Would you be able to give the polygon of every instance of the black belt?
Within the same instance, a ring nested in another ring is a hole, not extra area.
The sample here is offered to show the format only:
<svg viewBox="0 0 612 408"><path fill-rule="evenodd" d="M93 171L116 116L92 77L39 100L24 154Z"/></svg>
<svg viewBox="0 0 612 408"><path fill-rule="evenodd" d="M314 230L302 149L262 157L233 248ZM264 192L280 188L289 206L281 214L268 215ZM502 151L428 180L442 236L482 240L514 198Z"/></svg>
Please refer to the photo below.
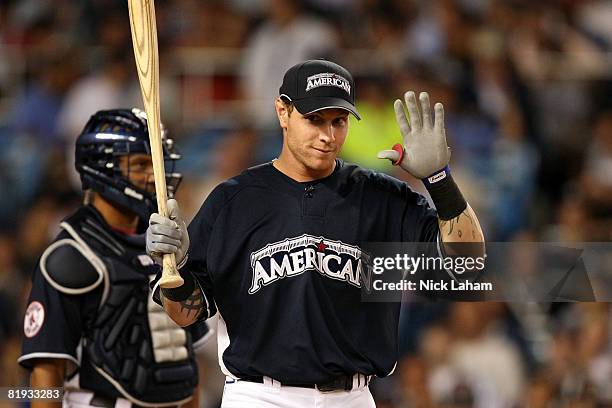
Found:
<svg viewBox="0 0 612 408"><path fill-rule="evenodd" d="M117 399L116 397L108 397L97 394L94 394L91 399L89 405L93 407L110 408L115 408L115 406ZM131 408L146 408L136 404L131 403ZM178 408L178 405L171 405L164 408Z"/></svg>
<svg viewBox="0 0 612 408"><path fill-rule="evenodd" d="M282 386L307 388L316 389L322 392L342 391L349 391L353 389L353 376L338 376L327 382L317 384L293 383L279 382ZM240 381L259 383L263 384L264 380L263 376L252 376L250 377L241 377ZM364 385L367 385L369 381L369 377L364 375L359 375L364 377Z"/></svg>

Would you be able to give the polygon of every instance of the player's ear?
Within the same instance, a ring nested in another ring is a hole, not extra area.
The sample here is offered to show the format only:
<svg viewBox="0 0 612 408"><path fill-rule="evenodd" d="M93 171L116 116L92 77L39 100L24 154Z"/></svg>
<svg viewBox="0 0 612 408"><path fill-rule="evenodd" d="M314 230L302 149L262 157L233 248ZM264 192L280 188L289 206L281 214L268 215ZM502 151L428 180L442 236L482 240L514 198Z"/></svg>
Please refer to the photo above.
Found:
<svg viewBox="0 0 612 408"><path fill-rule="evenodd" d="M282 129L286 129L288 125L289 117L289 110L287 105L279 98L278 97L275 101L275 108L279 122L279 124Z"/></svg>

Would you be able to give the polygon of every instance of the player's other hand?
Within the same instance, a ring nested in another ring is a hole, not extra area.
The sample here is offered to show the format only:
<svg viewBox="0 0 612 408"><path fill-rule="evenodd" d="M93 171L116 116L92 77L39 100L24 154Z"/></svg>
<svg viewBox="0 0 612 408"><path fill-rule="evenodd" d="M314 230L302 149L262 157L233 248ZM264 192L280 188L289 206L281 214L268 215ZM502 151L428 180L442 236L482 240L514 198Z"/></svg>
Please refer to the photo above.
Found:
<svg viewBox="0 0 612 408"><path fill-rule="evenodd" d="M394 106L397 121L403 140L403 144L396 144L392 150L385 150L378 153L377 157L381 159L390 159L394 165L398 165L415 177L421 179L427 178L448 165L450 158L450 150L446 142L444 120L444 111L442 103L436 103L434 107L434 117L432 118L429 96L427 92L421 92L419 96L421 110L419 111L415 93L409 90L404 96L407 109L409 116L407 116L403 102L399 99L395 101Z"/></svg>
<svg viewBox="0 0 612 408"><path fill-rule="evenodd" d="M182 266L186 260L186 256L189 246L189 239L186 224L180 213L177 201L174 199L169 199L167 203L168 213L168 217L162 217L159 213L154 213L150 216L149 223L146 233L146 252L153 258L155 262L161 265L163 254L174 253L178 267Z"/></svg>

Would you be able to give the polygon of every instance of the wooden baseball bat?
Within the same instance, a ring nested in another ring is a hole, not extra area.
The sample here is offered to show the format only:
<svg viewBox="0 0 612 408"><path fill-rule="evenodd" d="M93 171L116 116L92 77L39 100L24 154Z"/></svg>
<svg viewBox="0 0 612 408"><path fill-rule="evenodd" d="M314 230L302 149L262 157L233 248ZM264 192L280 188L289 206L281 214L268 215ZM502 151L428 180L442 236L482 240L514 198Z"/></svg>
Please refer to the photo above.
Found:
<svg viewBox="0 0 612 408"><path fill-rule="evenodd" d="M128 0L128 4L133 47L144 106L147 117L149 136L154 174L158 213L167 218L167 192L161 132L159 86L159 61L154 0ZM163 258L163 267L162 276L159 283L162 288L174 288L183 285L183 280L177 272L175 254L165 254Z"/></svg>

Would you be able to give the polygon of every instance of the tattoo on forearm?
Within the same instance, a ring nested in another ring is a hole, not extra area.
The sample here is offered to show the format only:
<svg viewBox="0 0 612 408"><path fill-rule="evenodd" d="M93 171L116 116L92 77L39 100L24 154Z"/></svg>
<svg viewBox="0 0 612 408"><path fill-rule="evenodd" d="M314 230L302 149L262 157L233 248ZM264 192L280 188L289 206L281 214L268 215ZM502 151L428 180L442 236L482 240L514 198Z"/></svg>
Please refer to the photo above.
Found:
<svg viewBox="0 0 612 408"><path fill-rule="evenodd" d="M187 311L187 317L190 317L193 312L197 318L201 312L203 308L203 302L202 295L199 289L200 288L196 288L190 297L183 301L179 302L181 306L181 312Z"/></svg>
<svg viewBox="0 0 612 408"><path fill-rule="evenodd" d="M440 225L441 229L444 229L444 227L448 226L448 230L447 234L449 235L453 233L455 226L459 221L461 217L461 216L465 214L465 212L463 212L455 218L448 220L440 221Z"/></svg>
<svg viewBox="0 0 612 408"><path fill-rule="evenodd" d="M460 238L463 236L464 232L461 228L456 228L461 221L462 217L466 217L469 221L471 225L472 238L476 240L476 233L478 229L476 224L474 220L470 214L467 209L466 210L453 219L447 220L440 220L440 229L444 231L445 229L448 236L456 232L456 235Z"/></svg>
<svg viewBox="0 0 612 408"><path fill-rule="evenodd" d="M449 235L452 234L453 230L456 220L457 219L450 219L452 220L444 221L443 223L443 227L445 223L448 223L449 228L448 233ZM460 218L460 215L459 216Z"/></svg>

